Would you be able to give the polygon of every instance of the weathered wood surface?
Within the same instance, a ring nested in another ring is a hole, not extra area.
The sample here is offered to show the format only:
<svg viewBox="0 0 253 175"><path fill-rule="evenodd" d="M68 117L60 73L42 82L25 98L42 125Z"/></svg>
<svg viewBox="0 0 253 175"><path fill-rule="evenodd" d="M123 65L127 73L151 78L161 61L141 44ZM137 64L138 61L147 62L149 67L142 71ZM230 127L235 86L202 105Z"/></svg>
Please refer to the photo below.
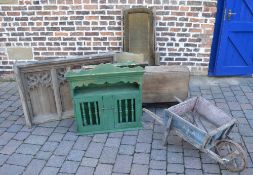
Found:
<svg viewBox="0 0 253 175"><path fill-rule="evenodd" d="M188 96L188 91L190 76L189 70L187 67L181 66L146 66L143 81L143 103L149 103L170 102L174 102L176 101L174 97L175 96L183 100L187 98Z"/></svg>
<svg viewBox="0 0 253 175"><path fill-rule="evenodd" d="M139 54L143 54L144 56L144 62L147 62L149 66L150 65L159 65L160 61L159 54L155 53L155 33L154 28L153 13L152 9L148 8L140 7L142 8L134 8L128 9L124 11L124 44L123 48L124 52L129 52Z"/></svg>
<svg viewBox="0 0 253 175"><path fill-rule="evenodd" d="M64 58L53 59L49 60L32 62L28 63L19 63L15 64L14 69L15 73L24 113L27 126L31 127L33 123L43 123L49 121L72 117L73 116L72 105L69 86L67 82L64 77L64 73L69 69L80 67L85 65L105 63L112 63L114 59L114 54L109 53L107 54L99 54L80 57Z"/></svg>
<svg viewBox="0 0 253 175"><path fill-rule="evenodd" d="M123 52L119 53L116 53L115 56L115 63L133 62L143 64L147 64L148 66L148 60L147 62L144 58L144 54L138 54L127 52Z"/></svg>

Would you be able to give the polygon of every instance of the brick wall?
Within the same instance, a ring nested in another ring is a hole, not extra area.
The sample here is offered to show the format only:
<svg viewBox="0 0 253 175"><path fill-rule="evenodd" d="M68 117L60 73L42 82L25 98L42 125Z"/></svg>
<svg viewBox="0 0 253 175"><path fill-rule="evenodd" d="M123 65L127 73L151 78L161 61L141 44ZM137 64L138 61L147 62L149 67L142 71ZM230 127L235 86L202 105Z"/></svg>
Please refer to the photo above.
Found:
<svg viewBox="0 0 253 175"><path fill-rule="evenodd" d="M17 4L0 4L0 71L8 71L12 70L12 65L15 60L9 57L7 53L8 48L15 47L32 47L33 59L38 60L49 59L54 57L71 56L77 56L110 51L122 52L123 36L123 9L140 6L149 7L153 9L155 14L156 46L156 51L161 53L161 64L178 65L188 65L193 72L207 72L216 10L216 0L32 0L19 0Z"/></svg>

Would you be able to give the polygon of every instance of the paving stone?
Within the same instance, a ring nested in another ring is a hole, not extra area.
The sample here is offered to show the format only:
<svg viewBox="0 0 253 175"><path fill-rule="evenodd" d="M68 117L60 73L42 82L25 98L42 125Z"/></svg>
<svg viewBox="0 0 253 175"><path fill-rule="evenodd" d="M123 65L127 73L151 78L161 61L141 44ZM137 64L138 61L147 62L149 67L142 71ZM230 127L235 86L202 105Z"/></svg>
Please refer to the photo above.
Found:
<svg viewBox="0 0 253 175"><path fill-rule="evenodd" d="M149 162L150 154L141 153L138 153L134 154L134 156L133 163L140 164L149 164Z"/></svg>
<svg viewBox="0 0 253 175"><path fill-rule="evenodd" d="M244 113L247 119L251 119L252 121L253 117L253 110L244 110Z"/></svg>
<svg viewBox="0 0 253 175"><path fill-rule="evenodd" d="M64 134L58 133L52 133L48 139L48 141L50 141L61 142L61 141L64 136Z"/></svg>
<svg viewBox="0 0 253 175"><path fill-rule="evenodd" d="M98 164L98 166L96 168L94 175L111 175L112 174L112 170L113 166L112 165L104 164Z"/></svg>
<svg viewBox="0 0 253 175"><path fill-rule="evenodd" d="M33 130L32 134L34 135L38 135L47 136L51 135L52 131L53 133L54 128L39 127L37 127Z"/></svg>
<svg viewBox="0 0 253 175"><path fill-rule="evenodd" d="M133 158L132 156L124 155L118 155L116 159L116 161L114 165L113 172L122 173L130 173L132 160Z"/></svg>
<svg viewBox="0 0 253 175"><path fill-rule="evenodd" d="M60 133L64 134L68 132L68 128L66 127L57 126L54 131L56 133Z"/></svg>
<svg viewBox="0 0 253 175"><path fill-rule="evenodd" d="M17 175L22 174L25 168L25 167L13 165L4 164L1 168L0 166L0 174L3 175Z"/></svg>
<svg viewBox="0 0 253 175"><path fill-rule="evenodd" d="M149 165L151 169L166 170L166 161L162 161L150 160L150 165Z"/></svg>
<svg viewBox="0 0 253 175"><path fill-rule="evenodd" d="M38 151L35 157L37 159L47 160L51 157L52 153L50 152L39 151L39 153Z"/></svg>
<svg viewBox="0 0 253 175"><path fill-rule="evenodd" d="M23 113L18 95L15 88L15 93L11 88L16 97L12 95L4 95L5 99L1 102L2 96L0 98L0 152L9 152L11 156L0 154L0 166L7 166L12 156L18 153L35 155L33 160L29 163L27 169L23 169L20 173L25 173L31 165L33 161L39 161L50 162L54 150L50 148L49 143L54 142L73 141L73 145L63 158L63 162L59 163L58 167L62 166L64 161L74 161L78 163L82 160L82 166L74 173L85 173L85 175L94 174L98 162L113 167L113 175L129 174L135 167L148 160L149 162L149 174L163 174L167 169L167 175L178 174L224 174L234 175L221 166L222 171L216 161L212 159L206 154L202 153L187 142L182 142L182 139L171 132L168 141L169 145L165 147L161 144L163 133L163 128L156 122L152 119L147 120L148 124L154 129L149 128L133 131L129 131L106 134L97 134L93 136L77 136L75 132L75 124L72 119L63 120L60 122L41 124L31 128L24 126L24 120ZM198 84L190 85L191 89L191 95L202 95L238 119L239 123L239 127L235 127L230 135L233 139L239 143L242 139L252 159L253 156L253 131L253 99L248 99L243 93L253 93L253 79L243 79L238 81L243 87L236 85L231 86L220 79L221 84L214 84L202 86ZM53 167L43 167L44 174L50 174L50 168L53 174L67 174L67 172L57 173L62 168ZM94 152L89 154L98 158L82 157L86 155L86 151L93 152L90 147L97 142L101 143L101 149L94 148ZM247 169L240 174L251 174L253 165L250 158L248 158L250 163ZM118 161L120 156L125 156L130 159L129 164L129 168L125 168L128 164L121 161ZM25 141L16 149L10 145L17 141ZM30 148L26 148L22 145L31 145L42 150L33 152L36 149ZM124 172L114 171L120 166L124 167L117 169L129 169ZM154 108L160 115L162 108ZM10 100L12 100L2 105L2 102ZM52 131L48 132L46 128L51 128ZM150 160L145 158L146 155L150 156ZM12 111L17 108L13 116ZM4 94L1 88L0 93ZM137 155L144 154L145 156L139 156ZM15 172L15 168L12 168L13 172ZM241 91L244 87L245 92ZM14 104L15 99L18 103ZM116 154L119 146L118 155ZM109 150L113 150L111 154ZM8 106L3 108L4 105ZM139 162L138 158L141 158Z"/></svg>
<svg viewBox="0 0 253 175"><path fill-rule="evenodd" d="M10 133L7 132L3 133L0 137L0 145L6 145L12 138L13 137L15 136L15 133Z"/></svg>
<svg viewBox="0 0 253 175"><path fill-rule="evenodd" d="M41 151L45 151L52 152L56 149L59 144L58 142L54 142L49 141L45 142L41 149Z"/></svg>
<svg viewBox="0 0 253 175"><path fill-rule="evenodd" d="M15 152L18 147L19 147L22 142L21 141L11 140L10 139L9 143L4 146L3 149L1 149L0 153L3 154L11 155L11 154Z"/></svg>
<svg viewBox="0 0 253 175"><path fill-rule="evenodd" d="M108 135L109 134L98 134L94 135L94 136L92 140L94 142L96 142L105 143L107 139Z"/></svg>
<svg viewBox="0 0 253 175"><path fill-rule="evenodd" d="M81 164L83 166L92 167L96 167L98 162L98 159L92 158L83 157Z"/></svg>
<svg viewBox="0 0 253 175"><path fill-rule="evenodd" d="M30 162L32 160L32 156L30 155L26 155L14 153L14 154L11 155L7 161L8 164L11 164L23 166L27 166Z"/></svg>
<svg viewBox="0 0 253 175"><path fill-rule="evenodd" d="M35 155L39 150L41 146L40 145L36 145L28 144L23 143L17 150L16 152L18 153L25 154Z"/></svg>
<svg viewBox="0 0 253 175"><path fill-rule="evenodd" d="M47 139L47 137L45 136L31 135L23 142L31 144L43 145L46 141Z"/></svg>
<svg viewBox="0 0 253 175"><path fill-rule="evenodd" d="M73 149L82 150L87 150L88 147L91 141L91 137L85 136L79 136L73 147Z"/></svg>
<svg viewBox="0 0 253 175"><path fill-rule="evenodd" d="M124 131L124 135L128 135L137 136L138 134L138 130L133 130L131 131Z"/></svg>
<svg viewBox="0 0 253 175"><path fill-rule="evenodd" d="M148 173L148 166L147 165L143 165L133 164L130 175L141 175L139 174L143 175L147 175Z"/></svg>
<svg viewBox="0 0 253 175"><path fill-rule="evenodd" d="M50 127L53 128L57 127L57 126L59 123L59 121L51 121L53 122L48 122L40 124L37 126L44 127L48 127L46 128Z"/></svg>
<svg viewBox="0 0 253 175"><path fill-rule="evenodd" d="M74 144L74 142L72 141L62 141L58 146L54 152L55 155L68 155L69 152Z"/></svg>
<svg viewBox="0 0 253 175"><path fill-rule="evenodd" d="M169 163L167 166L167 172L180 173L184 173L184 165L182 164L173 164Z"/></svg>
<svg viewBox="0 0 253 175"><path fill-rule="evenodd" d="M119 154L133 155L134 153L134 146L132 145L120 145L119 152Z"/></svg>
<svg viewBox="0 0 253 175"><path fill-rule="evenodd" d="M193 149L195 150L191 149L184 149L184 156L193 157L200 157L200 153L199 150Z"/></svg>
<svg viewBox="0 0 253 175"><path fill-rule="evenodd" d="M116 158L118 150L118 148L110 147L104 147L103 152L102 150L102 154L99 160L101 164L102 163L107 164L111 164L115 163Z"/></svg>
<svg viewBox="0 0 253 175"><path fill-rule="evenodd" d="M137 142L151 143L152 141L152 130L140 130L138 135Z"/></svg>
<svg viewBox="0 0 253 175"><path fill-rule="evenodd" d="M162 133L153 133L153 139L162 140L164 136L164 134Z"/></svg>
<svg viewBox="0 0 253 175"><path fill-rule="evenodd" d="M201 162L207 164L217 164L217 162L208 155L205 153L201 153Z"/></svg>
<svg viewBox="0 0 253 175"><path fill-rule="evenodd" d="M168 144L171 145L181 146L183 142L182 143L182 138L178 137L179 136L170 135L168 138ZM173 131L170 133L173 134Z"/></svg>
<svg viewBox="0 0 253 175"><path fill-rule="evenodd" d="M163 145L163 144L162 140L153 140L152 143L152 148L155 149L166 149L167 147Z"/></svg>
<svg viewBox="0 0 253 175"><path fill-rule="evenodd" d="M0 128L0 135L2 135L6 130L6 128ZM2 146L1 144L0 146ZM1 122L1 121L0 120L0 122Z"/></svg>
<svg viewBox="0 0 253 175"><path fill-rule="evenodd" d="M90 167L86 167L80 166L77 171L76 175L93 175L94 173L94 168Z"/></svg>
<svg viewBox="0 0 253 175"><path fill-rule="evenodd" d="M199 158L189 157L184 157L184 164L186 168L199 169L201 169L201 163Z"/></svg>
<svg viewBox="0 0 253 175"><path fill-rule="evenodd" d="M168 152L181 153L183 152L183 148L181 146L175 145L167 145L167 150Z"/></svg>
<svg viewBox="0 0 253 175"><path fill-rule="evenodd" d="M6 155L0 154L0 165L1 167L4 163L9 157L9 155Z"/></svg>
<svg viewBox="0 0 253 175"><path fill-rule="evenodd" d="M71 132L67 132L64 137L63 140L72 141L76 141L78 137L76 133Z"/></svg>
<svg viewBox="0 0 253 175"><path fill-rule="evenodd" d="M61 120L59 124L58 125L58 126L65 127L69 128L72 124L74 120L71 118L69 119L67 119Z"/></svg>
<svg viewBox="0 0 253 175"><path fill-rule="evenodd" d="M166 171L164 170L153 170L151 169L149 173L149 175L166 175Z"/></svg>
<svg viewBox="0 0 253 175"><path fill-rule="evenodd" d="M48 166L57 167L61 167L65 159L65 156L52 155L48 161L46 165Z"/></svg>
<svg viewBox="0 0 253 175"><path fill-rule="evenodd" d="M67 173L75 173L77 171L79 164L79 162L71 161L65 161L62 166L60 170L60 172Z"/></svg>
<svg viewBox="0 0 253 175"><path fill-rule="evenodd" d="M11 127L13 125L14 121L8 120L4 120L0 125L0 127L7 128Z"/></svg>
<svg viewBox="0 0 253 175"><path fill-rule="evenodd" d="M81 161L83 156L85 152L80 150L71 150L68 156L67 157L68 160L77 161Z"/></svg>
<svg viewBox="0 0 253 175"><path fill-rule="evenodd" d="M10 126L7 130L7 132L14 132L15 133L21 130L23 126L24 125L20 125L14 124Z"/></svg>
<svg viewBox="0 0 253 175"><path fill-rule="evenodd" d="M103 144L101 143L91 142L85 154L86 157L97 158L99 158L101 154L103 148Z"/></svg>
<svg viewBox="0 0 253 175"><path fill-rule="evenodd" d="M253 132L251 131L253 131L251 127L248 125L239 124L239 131L241 135L246 136L253 136Z"/></svg>
<svg viewBox="0 0 253 175"><path fill-rule="evenodd" d="M105 146L110 147L119 147L120 145L121 139L119 138L108 138L105 144Z"/></svg>
<svg viewBox="0 0 253 175"><path fill-rule="evenodd" d="M35 175L39 174L42 169L44 166L46 162L45 160L41 160L33 159L29 165L27 167L23 175Z"/></svg>
<svg viewBox="0 0 253 175"><path fill-rule="evenodd" d="M166 150L156 150L152 149L151 152L151 159L156 160L166 160Z"/></svg>
<svg viewBox="0 0 253 175"><path fill-rule="evenodd" d="M123 132L111 132L113 133L109 133L109 137L113 137L111 138L115 137L118 138L122 138L123 134Z"/></svg>
<svg viewBox="0 0 253 175"><path fill-rule="evenodd" d="M161 124L157 124L155 125L154 126L154 132L159 133L164 133L165 129L166 128L160 125ZM165 114L160 115L162 116ZM158 114L158 116L159 116L159 115Z"/></svg>
<svg viewBox="0 0 253 175"><path fill-rule="evenodd" d="M202 164L204 173L215 173L219 174L220 173L220 169L218 165L216 164Z"/></svg>
<svg viewBox="0 0 253 175"><path fill-rule="evenodd" d="M253 173L253 168L246 168L245 170L240 173L240 175L252 175Z"/></svg>
<svg viewBox="0 0 253 175"><path fill-rule="evenodd" d="M167 162L170 163L183 163L183 154L181 153L174 153L168 152L167 155Z"/></svg>
<svg viewBox="0 0 253 175"><path fill-rule="evenodd" d="M201 170L191 169L185 169L185 175L203 175L203 174Z"/></svg>
<svg viewBox="0 0 253 175"><path fill-rule="evenodd" d="M57 175L59 170L59 168L53 167L44 167L43 170L42 170L40 175Z"/></svg>
<svg viewBox="0 0 253 175"><path fill-rule="evenodd" d="M146 153L150 153L151 149L151 144L145 143L137 143L136 145L135 152Z"/></svg>
<svg viewBox="0 0 253 175"><path fill-rule="evenodd" d="M14 139L17 140L18 140L22 141L26 139L30 134L29 132L19 132L15 135Z"/></svg>
<svg viewBox="0 0 253 175"><path fill-rule="evenodd" d="M19 131L23 132L27 132L31 133L35 128L36 127L29 127L25 126Z"/></svg>
<svg viewBox="0 0 253 175"><path fill-rule="evenodd" d="M222 170L221 173L223 175L239 175L239 173L228 171L230 170Z"/></svg>
<svg viewBox="0 0 253 175"><path fill-rule="evenodd" d="M135 145L137 140L137 137L135 136L123 136L121 143L121 144L130 145Z"/></svg>

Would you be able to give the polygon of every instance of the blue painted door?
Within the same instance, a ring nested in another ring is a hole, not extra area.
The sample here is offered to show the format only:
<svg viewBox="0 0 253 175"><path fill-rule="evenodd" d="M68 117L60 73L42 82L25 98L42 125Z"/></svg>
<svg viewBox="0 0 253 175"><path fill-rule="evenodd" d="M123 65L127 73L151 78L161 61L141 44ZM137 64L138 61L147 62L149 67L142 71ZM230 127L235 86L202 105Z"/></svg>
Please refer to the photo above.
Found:
<svg viewBox="0 0 253 175"><path fill-rule="evenodd" d="M249 75L253 74L253 0L224 0L224 5L221 17L220 24L220 31L218 43L213 43L213 44L218 44L217 51L215 55L216 59L213 65L213 71L211 74L215 76L221 76L244 75Z"/></svg>

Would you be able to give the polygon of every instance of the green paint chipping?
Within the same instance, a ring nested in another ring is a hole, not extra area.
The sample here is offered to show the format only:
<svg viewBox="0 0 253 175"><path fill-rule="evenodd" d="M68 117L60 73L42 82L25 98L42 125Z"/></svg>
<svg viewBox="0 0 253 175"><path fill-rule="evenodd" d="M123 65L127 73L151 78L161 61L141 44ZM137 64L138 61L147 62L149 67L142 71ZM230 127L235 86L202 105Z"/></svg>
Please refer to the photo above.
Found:
<svg viewBox="0 0 253 175"><path fill-rule="evenodd" d="M110 64L101 64L89 70L68 71L65 75L70 84L71 92L72 96L77 127L77 131L81 134L87 134L107 132L130 130L136 129L141 127L142 105L142 79L144 72L143 68L139 67L120 67Z"/></svg>

